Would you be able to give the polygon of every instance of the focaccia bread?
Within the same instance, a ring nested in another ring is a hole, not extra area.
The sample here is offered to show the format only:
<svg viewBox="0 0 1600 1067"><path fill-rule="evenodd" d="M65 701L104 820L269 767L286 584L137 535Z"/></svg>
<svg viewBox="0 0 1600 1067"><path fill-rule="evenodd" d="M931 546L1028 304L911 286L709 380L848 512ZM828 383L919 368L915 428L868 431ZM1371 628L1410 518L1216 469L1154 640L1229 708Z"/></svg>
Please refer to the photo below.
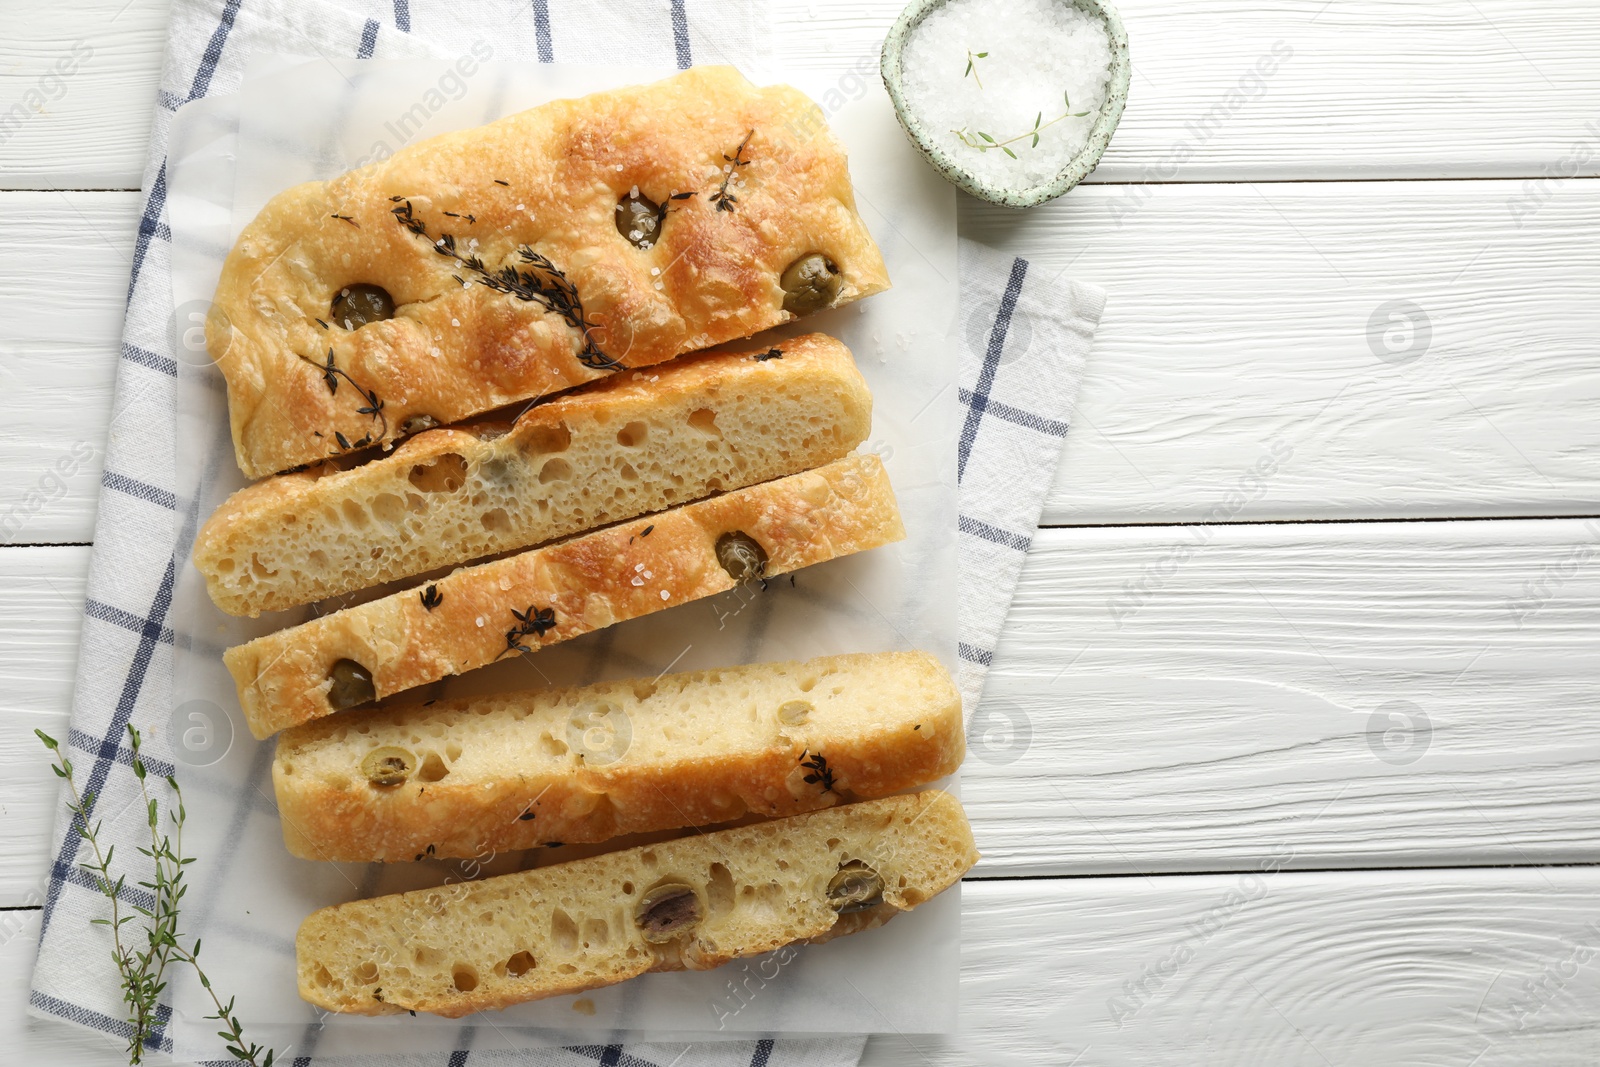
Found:
<svg viewBox="0 0 1600 1067"><path fill-rule="evenodd" d="M926 652L898 652L825 657L802 662L767 663L592 685L351 712L296 727L278 735L272 778L287 847L300 858L356 862L479 857L553 843L593 843L628 834L730 822L750 814L785 816L926 785L956 770L965 754L960 697L947 671Z"/></svg>
<svg viewBox="0 0 1600 1067"><path fill-rule="evenodd" d="M876 455L858 453L817 469L746 488L540 548L455 571L440 581L329 614L229 649L224 656L251 731L258 739L307 721L611 625L772 576L902 539L905 533L885 470Z"/></svg>
<svg viewBox="0 0 1600 1067"><path fill-rule="evenodd" d="M295 939L300 997L329 1011L376 1015L418 1010L449 1017L610 985L649 971L704 970L801 941L814 943L879 925L954 885L979 858L961 804L944 792L929 790L685 838L511 874L326 907L306 918Z"/></svg>
<svg viewBox="0 0 1600 1067"><path fill-rule="evenodd" d="M481 127L437 136L333 180L303 184L276 196L244 230L223 267L206 329L208 349L226 377L234 445L241 470L255 478L564 389L624 368L653 364L884 290L889 283L881 256L856 212L843 147L824 126L818 105L790 86L756 88L731 67L695 67L663 81L554 102Z"/></svg>
<svg viewBox="0 0 1600 1067"><path fill-rule="evenodd" d="M813 334L736 352L687 357L649 370L624 372L526 410L511 426L429 430L402 443L392 455L344 471L331 464L264 480L235 493L213 515L196 538L193 558L215 603L230 614L254 616L561 538L731 489L795 473L841 458L867 438L872 398L846 347L828 336Z"/></svg>

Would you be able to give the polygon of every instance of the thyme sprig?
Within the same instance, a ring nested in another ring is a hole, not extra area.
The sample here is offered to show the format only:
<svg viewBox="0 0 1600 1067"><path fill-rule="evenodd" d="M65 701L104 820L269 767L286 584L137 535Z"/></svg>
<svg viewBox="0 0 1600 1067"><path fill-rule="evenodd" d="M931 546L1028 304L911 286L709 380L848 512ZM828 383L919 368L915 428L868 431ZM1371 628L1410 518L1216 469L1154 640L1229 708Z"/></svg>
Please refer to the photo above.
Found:
<svg viewBox="0 0 1600 1067"><path fill-rule="evenodd" d="M551 260L526 245L518 247L517 257L529 267L522 269L510 264L492 271L477 254L458 250L455 236L444 232L436 238L429 232L426 222L417 216L409 199L397 196L389 199L398 206L391 209L399 224L414 235L427 239L436 253L456 261L480 284L523 301L532 302L561 317L582 335L583 347L576 358L589 369L612 371L623 369L623 365L607 356L596 346L592 334L594 325L588 321L577 288ZM458 274L453 277L464 286L470 283Z"/></svg>
<svg viewBox="0 0 1600 1067"><path fill-rule="evenodd" d="M542 638L544 634L556 626L555 612L550 608L540 608L530 605L525 612L519 612L512 608L512 613L518 624L506 632L507 647L496 657L497 659L511 652L527 653L534 651L520 640L524 637L531 636Z"/></svg>
<svg viewBox="0 0 1600 1067"><path fill-rule="evenodd" d="M708 197L708 201L716 204L716 211L733 211L738 197L728 192L728 186L740 168L747 166L751 160L741 158L754 133L753 128L740 143L733 155L722 154L728 165L724 169L724 176L718 191Z"/></svg>
<svg viewBox="0 0 1600 1067"><path fill-rule="evenodd" d="M303 355L298 356L301 360L318 369L331 395L336 396L341 378L360 394L363 402L356 410L358 414L369 416L380 424L376 439L371 431L352 443L342 432L336 430L334 435L341 451L350 451L366 447L387 436L388 425L384 401L377 396L375 390L364 388L345 371L336 365L334 350L329 348L325 363L319 363Z"/></svg>
<svg viewBox="0 0 1600 1067"><path fill-rule="evenodd" d="M111 903L111 919L93 919L91 923L110 926L113 933L113 956L121 976L123 996L130 1013L129 1063L141 1064L145 1045L152 1040L160 994L166 989L166 970L173 961L191 966L218 1012L207 1017L224 1023L219 1033L233 1058L256 1067L272 1067L275 1051L245 1040L232 996L224 1005L198 961L201 943L197 938L192 949L184 948L178 929L179 908L186 891L184 868L195 861L182 855L182 831L186 816L180 787L172 775L165 778L174 798L169 813L173 826L172 834L162 833L157 801L150 795L147 784L148 771L141 754L142 736L130 723L131 763L145 807L151 847L137 850L153 862L153 880L137 883L152 892L152 908L132 907L147 920L145 949L135 953L123 942L122 927L136 918L122 912L119 901L127 875L110 876L114 845L102 851L98 841L101 822L89 823L94 793L79 794L71 761L62 753L58 741L38 729L34 732L57 759L52 769L67 785L74 830L90 846L95 862L82 864Z"/></svg>
<svg viewBox="0 0 1600 1067"><path fill-rule="evenodd" d="M975 53L970 50L966 50L967 64L963 77L972 76L979 89L983 88L976 66L976 60L988 57L989 53L985 51Z"/></svg>
<svg viewBox="0 0 1600 1067"><path fill-rule="evenodd" d="M421 604L427 611L431 612L443 602L443 597L438 590L436 584L429 584L419 595Z"/></svg>
<svg viewBox="0 0 1600 1067"><path fill-rule="evenodd" d="M982 152L986 152L992 149L1000 149L1013 159L1019 158L1008 146L1014 143L1031 138L1030 148L1039 146L1040 132L1066 119L1088 116L1089 111L1072 112L1069 92L1063 93L1067 111L1047 122L1042 122L1042 111L1038 113L1034 124L1028 131L999 141L988 133L979 131L975 134L966 128L950 131L965 144Z"/></svg>

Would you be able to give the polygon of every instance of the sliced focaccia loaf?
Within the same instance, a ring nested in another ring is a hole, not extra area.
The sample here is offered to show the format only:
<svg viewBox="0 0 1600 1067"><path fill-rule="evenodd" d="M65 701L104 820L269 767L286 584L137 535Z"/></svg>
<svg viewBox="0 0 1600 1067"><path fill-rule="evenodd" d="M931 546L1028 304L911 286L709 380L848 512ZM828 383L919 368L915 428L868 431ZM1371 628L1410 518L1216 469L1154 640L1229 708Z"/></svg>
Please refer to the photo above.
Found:
<svg viewBox="0 0 1600 1067"><path fill-rule="evenodd" d="M435 583L329 614L230 649L224 655L251 731L260 739L291 726L546 645L754 581L899 540L905 532L882 462L872 454L854 454L831 464L455 572Z"/></svg>
<svg viewBox="0 0 1600 1067"><path fill-rule="evenodd" d="M627 834L728 822L748 815L785 816L925 785L954 771L964 755L960 697L945 669L926 652L899 652L826 657L803 662L768 663L585 686L353 712L298 726L279 735L272 778L289 851L304 858L345 862L477 857L549 843L591 843Z"/></svg>
<svg viewBox="0 0 1600 1067"><path fill-rule="evenodd" d="M814 334L753 349L686 357L650 370L625 372L526 410L510 428L435 429L409 439L388 456L349 470L326 466L264 480L230 496L200 531L192 555L214 602L230 614L254 616L571 535L723 491L791 474L841 458L868 436L872 399L846 347L830 337Z"/></svg>
<svg viewBox="0 0 1600 1067"><path fill-rule="evenodd" d="M549 103L484 126L434 137L336 179L299 185L275 197L244 230L223 266L206 330L208 349L226 378L236 457L245 474L255 478L366 445L392 442L421 426L438 425L718 344L888 288L883 261L855 208L845 154L812 101L790 86L757 88L731 67L695 67L663 81Z"/></svg>
<svg viewBox="0 0 1600 1067"><path fill-rule="evenodd" d="M413 1010L451 1017L609 985L650 971L703 970L800 941L815 942L875 926L928 900L959 880L978 858L966 818L955 798L937 790L861 803L597 856L554 866L324 908L305 919L296 938L299 993L305 1000L331 1011L375 1015Z"/></svg>

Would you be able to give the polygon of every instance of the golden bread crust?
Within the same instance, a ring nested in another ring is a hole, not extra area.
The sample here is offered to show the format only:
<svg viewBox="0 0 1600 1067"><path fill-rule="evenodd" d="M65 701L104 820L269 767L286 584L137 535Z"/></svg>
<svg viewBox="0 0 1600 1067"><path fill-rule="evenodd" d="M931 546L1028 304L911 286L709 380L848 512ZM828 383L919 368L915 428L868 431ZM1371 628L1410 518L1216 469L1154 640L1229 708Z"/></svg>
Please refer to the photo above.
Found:
<svg viewBox="0 0 1600 1067"><path fill-rule="evenodd" d="M738 584L719 563L715 545L722 535L742 531L764 550L770 577L902 539L905 533L885 470L877 456L857 453L818 469L739 490L541 548L459 570L433 584L442 600L430 608L413 589L324 616L227 650L224 655L250 729L257 738L332 713L330 672L339 661L355 661L370 675L377 699L488 664L514 651L512 631L523 629L515 644L530 651L623 621L734 588Z"/></svg>
<svg viewBox="0 0 1600 1067"><path fill-rule="evenodd" d="M776 478L839 459L867 438L871 419L871 396L846 346L831 337L811 333L793 340L684 357L655 368L616 374L527 409L511 427L431 429L403 442L389 455L344 471L330 464L262 480L231 495L201 528L192 556L214 602L229 614L254 616L553 540L723 491Z"/></svg>
<svg viewBox="0 0 1600 1067"><path fill-rule="evenodd" d="M785 269L810 252L825 254L843 275L836 305L888 288L883 261L855 208L843 147L820 122L818 106L791 87L755 88L731 67L696 67L660 82L554 102L481 127L432 138L331 181L306 183L276 196L242 233L224 266L207 326L207 346L227 379L232 430L239 466L255 478L346 451L344 444L393 442L407 417L426 415L443 424L603 377L609 365L645 366L790 321L779 279ZM507 267L532 269L523 248L547 258L577 293L582 318L493 288L484 281ZM331 301L345 286L380 285L394 299L394 317L349 331L330 317ZM634 189L669 210L652 247L641 251L617 229L617 204ZM730 190L737 199L714 204L728 161L748 135ZM342 377L333 391L324 375L329 355ZM383 401L382 413L359 411L371 405L363 394ZM454 255L440 254L444 237L452 237Z"/></svg>
<svg viewBox="0 0 1600 1067"><path fill-rule="evenodd" d="M512 874L327 907L306 918L295 939L301 998L331 1011L379 1016L410 1010L452 1017L605 986L654 970L703 970L800 942L814 943L870 927L921 904L957 882L979 858L963 810L949 794L931 790L688 837ZM694 892L700 916L665 943L647 940L633 919L644 897L665 883ZM841 915L829 902L828 887L848 862L865 864L881 878L881 903Z"/></svg>
<svg viewBox="0 0 1600 1067"><path fill-rule="evenodd" d="M555 843L595 843L630 834L730 822L750 814L780 817L923 786L956 770L965 753L960 697L947 671L926 652L897 652L824 657L802 662L768 663L585 686L353 711L293 727L278 736L272 777L288 850L301 858L350 862L474 858ZM418 769L402 782L374 784L362 769L371 752L403 748Z"/></svg>

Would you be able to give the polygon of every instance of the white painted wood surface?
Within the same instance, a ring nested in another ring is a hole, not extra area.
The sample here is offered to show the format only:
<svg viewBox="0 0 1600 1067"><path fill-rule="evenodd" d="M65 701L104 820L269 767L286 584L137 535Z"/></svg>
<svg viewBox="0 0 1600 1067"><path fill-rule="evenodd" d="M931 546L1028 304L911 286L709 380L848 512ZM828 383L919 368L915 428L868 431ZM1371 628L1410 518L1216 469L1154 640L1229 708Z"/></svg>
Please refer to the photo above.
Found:
<svg viewBox="0 0 1600 1067"><path fill-rule="evenodd" d="M1045 524L1104 527L1038 531L974 732L964 794L986 859L965 889L963 1036L872 1039L867 1064L1588 1064L1600 1061L1600 774L1592 712L1600 686L1600 525L1561 516L1600 514L1594 419L1600 366L1600 183L1568 175L1600 175L1600 10L1573 0L1120 0L1134 44L1135 83L1124 123L1094 183L1025 216L964 203L962 232L1110 289L1108 311ZM80 41L95 54L0 151L0 515L29 498L27 523L0 551L0 810L11 846L0 869L0 1002L21 1063L122 1063L116 1044L21 1019L56 796L32 728L65 728L88 557L92 525L146 136L163 41L166 0L1 5L0 115ZM787 0L774 6L780 43L801 66L873 68L876 43L900 0ZM1408 361L1403 304L1368 337L1374 311L1402 300L1428 316L1428 344ZM44 471L81 441L94 455L57 486ZM1244 525L1272 520L1466 518L1495 521ZM1280 61L1258 84L1249 71L1277 45Z"/></svg>

